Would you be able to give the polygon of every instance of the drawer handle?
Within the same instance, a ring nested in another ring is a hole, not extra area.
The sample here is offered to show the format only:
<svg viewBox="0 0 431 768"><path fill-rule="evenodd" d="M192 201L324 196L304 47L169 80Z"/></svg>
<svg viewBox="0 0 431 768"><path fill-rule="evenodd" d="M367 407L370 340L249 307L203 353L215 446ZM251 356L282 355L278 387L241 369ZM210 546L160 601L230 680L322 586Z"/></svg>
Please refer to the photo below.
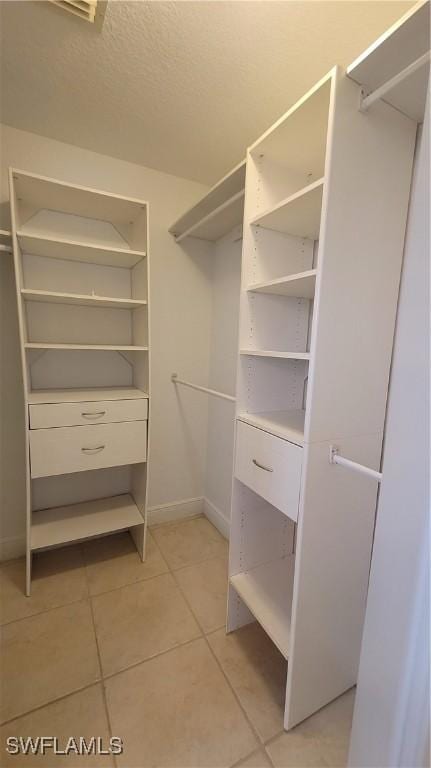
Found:
<svg viewBox="0 0 431 768"><path fill-rule="evenodd" d="M83 447L82 446L81 451L88 454L93 454L101 451L105 448L105 444L100 446L94 447Z"/></svg>
<svg viewBox="0 0 431 768"><path fill-rule="evenodd" d="M97 418L102 416L106 414L106 411L100 411L98 412L83 412L82 411L81 416L85 418Z"/></svg>
<svg viewBox="0 0 431 768"><path fill-rule="evenodd" d="M268 472L272 472L275 470L271 469L273 468L267 467L261 464L255 459L252 460L252 461L254 465L263 470Z"/></svg>

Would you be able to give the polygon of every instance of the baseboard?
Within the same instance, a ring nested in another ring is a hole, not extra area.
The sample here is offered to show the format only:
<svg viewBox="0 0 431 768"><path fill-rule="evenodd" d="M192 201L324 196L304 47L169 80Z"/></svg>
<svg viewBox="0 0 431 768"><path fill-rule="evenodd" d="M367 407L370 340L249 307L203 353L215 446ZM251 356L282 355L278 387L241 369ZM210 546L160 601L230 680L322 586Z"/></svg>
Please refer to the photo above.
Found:
<svg viewBox="0 0 431 768"><path fill-rule="evenodd" d="M224 514L222 511L206 498L203 498L203 512L208 519L219 531L227 540L229 540L230 532L230 521Z"/></svg>
<svg viewBox="0 0 431 768"><path fill-rule="evenodd" d="M9 537L0 539L0 562L4 562L10 560L15 559L24 555L26 550L25 536L17 536L13 537Z"/></svg>
<svg viewBox="0 0 431 768"><path fill-rule="evenodd" d="M149 525L155 525L196 516L204 512L204 499L199 497L175 502L163 505L160 505L148 508L147 515L147 521Z"/></svg>

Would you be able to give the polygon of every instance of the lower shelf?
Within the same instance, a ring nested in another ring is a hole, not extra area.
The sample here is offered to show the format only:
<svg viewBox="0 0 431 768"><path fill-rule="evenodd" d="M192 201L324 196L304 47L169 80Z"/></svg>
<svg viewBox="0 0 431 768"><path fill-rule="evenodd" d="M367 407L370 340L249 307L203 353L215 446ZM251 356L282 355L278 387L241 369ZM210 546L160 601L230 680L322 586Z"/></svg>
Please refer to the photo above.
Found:
<svg viewBox="0 0 431 768"><path fill-rule="evenodd" d="M243 412L238 415L239 420L268 432L276 436L294 443L301 446L304 444L304 432L305 410L289 410L285 411L277 411L254 413L247 413Z"/></svg>
<svg viewBox="0 0 431 768"><path fill-rule="evenodd" d="M32 516L31 537L31 549L34 550L116 531L142 524L144 520L130 493L112 497L60 507L42 510L34 512Z"/></svg>
<svg viewBox="0 0 431 768"><path fill-rule="evenodd" d="M289 655L291 614L295 558L293 554L230 577L230 583L240 597L286 659Z"/></svg>

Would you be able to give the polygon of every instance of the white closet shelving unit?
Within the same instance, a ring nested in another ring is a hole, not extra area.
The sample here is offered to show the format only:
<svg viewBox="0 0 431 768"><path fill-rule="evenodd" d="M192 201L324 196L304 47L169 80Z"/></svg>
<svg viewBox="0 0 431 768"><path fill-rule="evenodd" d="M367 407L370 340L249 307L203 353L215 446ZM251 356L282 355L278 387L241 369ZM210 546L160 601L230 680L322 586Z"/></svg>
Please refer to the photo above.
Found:
<svg viewBox="0 0 431 768"><path fill-rule="evenodd" d="M59 181L18 170L10 169L10 190L12 229L25 400L27 511L27 595L31 587L31 559L33 551L129 528L142 560L145 552L149 376L149 308L148 203Z"/></svg>
<svg viewBox="0 0 431 768"><path fill-rule="evenodd" d="M188 210L169 228L169 232L174 235L176 242L179 243L187 237L193 237L214 242L218 240L243 221L246 160L244 160L214 186L209 191L198 203Z"/></svg>
<svg viewBox="0 0 431 768"><path fill-rule="evenodd" d="M336 67L248 149L242 267L235 451L229 572L228 632L257 619L288 662L285 728L290 729L356 683L372 541L377 487L376 480L353 474L329 462L329 446L335 442L348 457L371 467L379 467L416 128L416 123L386 103L377 103L366 114L360 111L360 88Z"/></svg>

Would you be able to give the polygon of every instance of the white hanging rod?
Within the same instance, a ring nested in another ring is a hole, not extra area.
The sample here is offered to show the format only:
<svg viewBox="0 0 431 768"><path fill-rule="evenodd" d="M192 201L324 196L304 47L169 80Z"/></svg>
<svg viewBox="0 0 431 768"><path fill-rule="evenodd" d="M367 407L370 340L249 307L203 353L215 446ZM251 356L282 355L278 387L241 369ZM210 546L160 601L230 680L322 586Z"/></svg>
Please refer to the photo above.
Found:
<svg viewBox="0 0 431 768"><path fill-rule="evenodd" d="M380 483L382 479L382 473L343 457L338 454L338 448L331 445L329 453L329 462L332 464L337 464L353 470L357 472L371 477Z"/></svg>
<svg viewBox="0 0 431 768"><path fill-rule="evenodd" d="M398 73L367 96L362 98L360 108L361 111L366 111L370 106L389 92L400 83L420 68L430 60L431 52L428 51Z"/></svg>
<svg viewBox="0 0 431 768"><path fill-rule="evenodd" d="M212 389L197 385L178 378L178 374L174 373L171 376L171 381L175 384L180 384L195 390L203 392L218 398L234 402L236 401L236 398L230 395L225 394Z"/></svg>

